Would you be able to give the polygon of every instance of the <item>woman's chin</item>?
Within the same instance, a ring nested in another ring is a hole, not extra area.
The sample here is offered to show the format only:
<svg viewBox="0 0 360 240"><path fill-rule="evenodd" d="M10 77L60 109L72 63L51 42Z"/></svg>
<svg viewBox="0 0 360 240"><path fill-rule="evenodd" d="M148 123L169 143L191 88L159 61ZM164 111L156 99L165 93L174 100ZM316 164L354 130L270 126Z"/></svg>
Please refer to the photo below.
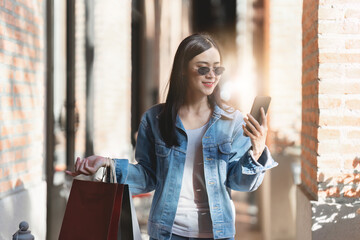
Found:
<svg viewBox="0 0 360 240"><path fill-rule="evenodd" d="M207 96L210 96L214 91L214 89L207 89L203 91L203 94Z"/></svg>

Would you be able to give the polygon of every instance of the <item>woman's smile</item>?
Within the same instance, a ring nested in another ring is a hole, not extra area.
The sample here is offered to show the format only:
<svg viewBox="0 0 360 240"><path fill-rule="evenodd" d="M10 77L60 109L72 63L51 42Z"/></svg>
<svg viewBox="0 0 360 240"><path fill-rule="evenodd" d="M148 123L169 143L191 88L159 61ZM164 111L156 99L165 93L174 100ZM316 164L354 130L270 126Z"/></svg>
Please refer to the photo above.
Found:
<svg viewBox="0 0 360 240"><path fill-rule="evenodd" d="M205 87L210 88L212 88L215 84L215 82L207 82L203 81L202 83Z"/></svg>

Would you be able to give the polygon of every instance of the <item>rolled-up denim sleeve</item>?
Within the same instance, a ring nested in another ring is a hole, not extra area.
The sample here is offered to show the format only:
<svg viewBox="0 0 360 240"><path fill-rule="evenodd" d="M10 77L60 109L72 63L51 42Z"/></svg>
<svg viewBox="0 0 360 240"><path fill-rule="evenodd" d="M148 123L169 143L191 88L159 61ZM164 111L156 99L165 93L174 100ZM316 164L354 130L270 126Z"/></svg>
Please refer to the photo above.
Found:
<svg viewBox="0 0 360 240"><path fill-rule="evenodd" d="M129 161L125 159L115 159L116 176L118 183L124 184L128 184L131 192L134 194L137 194L149 192L155 189L156 183L156 162L154 146L154 141L150 127L147 123L146 119L143 117L140 124L139 128L135 152L135 156L136 164L129 163Z"/></svg>
<svg viewBox="0 0 360 240"><path fill-rule="evenodd" d="M266 170L270 169L277 166L278 164L272 157L267 146L258 160L259 161L255 161L252 155L250 138L243 136L243 131L240 127L237 133L236 133L232 143L232 153L228 164L227 181L226 183L228 187L234 190L241 191L255 191L261 184L263 180Z"/></svg>

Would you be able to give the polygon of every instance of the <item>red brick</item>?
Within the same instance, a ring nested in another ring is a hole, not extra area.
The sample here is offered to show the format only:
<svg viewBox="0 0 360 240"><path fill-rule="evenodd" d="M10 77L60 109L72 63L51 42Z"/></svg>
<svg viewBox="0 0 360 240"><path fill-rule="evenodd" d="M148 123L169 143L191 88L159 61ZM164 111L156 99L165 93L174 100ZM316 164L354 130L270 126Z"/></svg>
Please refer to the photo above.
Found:
<svg viewBox="0 0 360 240"><path fill-rule="evenodd" d="M27 136L23 136L23 137L14 138L12 144L13 147L17 147L27 145L29 143L28 138Z"/></svg>
<svg viewBox="0 0 360 240"><path fill-rule="evenodd" d="M12 11L13 9L13 3L9 0L5 0L5 2L4 6L7 10Z"/></svg>
<svg viewBox="0 0 360 240"><path fill-rule="evenodd" d="M21 159L22 157L22 152L20 151L16 151L15 154L15 158L17 159Z"/></svg>
<svg viewBox="0 0 360 240"><path fill-rule="evenodd" d="M341 106L342 100L339 98L328 98L320 97L319 100L319 108L322 109L330 109L337 108Z"/></svg>
<svg viewBox="0 0 360 240"><path fill-rule="evenodd" d="M25 68L26 65L24 59L17 57L13 57L13 65L18 68Z"/></svg>
<svg viewBox="0 0 360 240"><path fill-rule="evenodd" d="M318 149L317 153L320 155L327 154L340 153L342 150L342 145L340 143L336 142L335 143L333 142L320 141L318 144Z"/></svg>
<svg viewBox="0 0 360 240"><path fill-rule="evenodd" d="M360 63L360 54L356 53L323 53L319 55L319 62L322 63ZM358 30L359 32L360 30L360 29Z"/></svg>
<svg viewBox="0 0 360 240"><path fill-rule="evenodd" d="M1 52L0 53L0 62L2 62L4 64L8 65L12 65L13 61L12 57L5 54Z"/></svg>
<svg viewBox="0 0 360 240"><path fill-rule="evenodd" d="M345 48L348 49L360 49L360 40L356 40L350 39L351 40L346 40L345 44Z"/></svg>
<svg viewBox="0 0 360 240"><path fill-rule="evenodd" d="M5 29L8 27L1 25L0 25L0 35L5 35ZM2 48L2 46L0 43L0 48Z"/></svg>
<svg viewBox="0 0 360 240"><path fill-rule="evenodd" d="M302 145L306 146L310 151L317 152L318 143L316 139L313 139L308 136L307 136L304 134L302 134L301 137L301 141Z"/></svg>
<svg viewBox="0 0 360 240"><path fill-rule="evenodd" d="M303 85L302 91L303 97L308 96L315 95L319 94L318 93L319 86L317 81L312 84L309 84Z"/></svg>
<svg viewBox="0 0 360 240"><path fill-rule="evenodd" d="M360 19L360 9L356 9L357 8L353 9L347 9L345 13L345 18L352 18L358 20L356 19Z"/></svg>
<svg viewBox="0 0 360 240"><path fill-rule="evenodd" d="M5 136L14 134L14 128L11 126L2 126L1 129L1 136Z"/></svg>
<svg viewBox="0 0 360 240"><path fill-rule="evenodd" d="M359 126L360 124L360 116L331 116L321 115L320 118L319 125L322 126Z"/></svg>
<svg viewBox="0 0 360 240"><path fill-rule="evenodd" d="M343 182L343 177L341 171L337 169L332 169L336 171L332 171L334 172L325 171L324 169L320 169L320 170L318 173L317 180L319 183L328 182L332 182L339 183Z"/></svg>
<svg viewBox="0 0 360 240"><path fill-rule="evenodd" d="M352 153L359 152L360 146L360 144L353 143L351 144L341 144L341 148L339 153L343 154L347 154Z"/></svg>
<svg viewBox="0 0 360 240"><path fill-rule="evenodd" d="M344 190L344 197L353 198L360 198L360 190L357 190L353 188L349 187L345 187Z"/></svg>
<svg viewBox="0 0 360 240"><path fill-rule="evenodd" d="M303 55L307 57L314 54L318 55L318 53L319 49L318 44L316 39L313 39L312 42L308 42L303 48Z"/></svg>
<svg viewBox="0 0 360 240"><path fill-rule="evenodd" d="M25 162L19 162L21 163L17 163L13 166L12 171L12 173L16 173L23 172L27 169L27 163Z"/></svg>
<svg viewBox="0 0 360 240"><path fill-rule="evenodd" d="M20 16L23 16L24 14L24 8L22 6L18 5L16 7L15 5L14 12L14 13Z"/></svg>
<svg viewBox="0 0 360 240"><path fill-rule="evenodd" d="M360 110L360 100L356 99L352 99L354 100L346 100L345 105L346 103L346 108L352 110Z"/></svg>
<svg viewBox="0 0 360 240"><path fill-rule="evenodd" d="M0 85L0 91L4 93L10 93L11 91L11 84L9 83L4 83ZM12 72L10 69L10 73L12 74Z"/></svg>
<svg viewBox="0 0 360 240"><path fill-rule="evenodd" d="M311 15L306 17L304 21L303 19L302 25L303 33L303 41L304 39L306 43L307 42L316 37L317 37L317 34L315 34L314 33L314 29L316 33L317 33L317 28L318 24L316 20L317 18L317 14L314 12L312 12L316 14L311 14Z"/></svg>
<svg viewBox="0 0 360 240"><path fill-rule="evenodd" d="M302 171L301 176L301 180L304 185L311 191L310 193L315 196L317 195L317 186L310 178L306 177L304 173Z"/></svg>
<svg viewBox="0 0 360 240"><path fill-rule="evenodd" d="M339 159L334 158L332 159L324 159L320 160L318 159L317 163L318 163L317 167L320 168L330 168L337 169L341 167L341 160Z"/></svg>
<svg viewBox="0 0 360 240"><path fill-rule="evenodd" d="M344 14L342 9L336 8L328 8L320 7L318 11L318 19L327 20L334 20L343 18Z"/></svg>
<svg viewBox="0 0 360 240"><path fill-rule="evenodd" d="M323 140L332 139L336 139L340 138L340 131L336 129L329 129L319 128L318 131L318 137L319 141Z"/></svg>
<svg viewBox="0 0 360 240"><path fill-rule="evenodd" d="M323 23L319 23L319 27L318 32L319 30L319 34L358 34L360 29L360 23L358 22L335 22L337 23L331 22L321 22Z"/></svg>
<svg viewBox="0 0 360 240"><path fill-rule="evenodd" d="M13 92L16 94L30 94L31 92L31 88L29 86L21 84L14 84L13 88Z"/></svg>
<svg viewBox="0 0 360 240"><path fill-rule="evenodd" d="M331 187L324 190L319 190L318 193L318 197L321 198L336 197L340 197L340 189L337 187Z"/></svg>
<svg viewBox="0 0 360 240"><path fill-rule="evenodd" d="M317 84L318 78L318 71L317 67L313 66L312 67L307 69L303 69L304 71L303 70L302 80L302 84L306 84L315 83ZM317 63L316 64L317 66Z"/></svg>
<svg viewBox="0 0 360 240"><path fill-rule="evenodd" d="M318 54L314 54L310 56L303 56L303 71L305 72L313 68L313 67L317 67L319 63L319 56Z"/></svg>
<svg viewBox="0 0 360 240"><path fill-rule="evenodd" d="M356 94L360 92L360 82L343 82L331 81L327 82L323 81L324 82L320 82L319 87L319 93L322 94Z"/></svg>
<svg viewBox="0 0 360 240"><path fill-rule="evenodd" d="M316 180L317 176L316 166L315 168L315 166L311 166L308 164L306 164L303 160L301 163L302 170L304 170L311 179Z"/></svg>
<svg viewBox="0 0 360 240"><path fill-rule="evenodd" d="M9 139L3 139L5 140L0 140L0 150L5 150L10 148L11 147L11 143Z"/></svg>
<svg viewBox="0 0 360 240"><path fill-rule="evenodd" d="M350 139L360 139L360 131L358 130L352 130L347 133L347 138Z"/></svg>
<svg viewBox="0 0 360 240"><path fill-rule="evenodd" d="M315 151L312 151L309 149L302 148L302 158L306 160L309 164L313 166L317 166L317 155Z"/></svg>
<svg viewBox="0 0 360 240"><path fill-rule="evenodd" d="M319 104L317 96L313 97L311 96L314 94L307 94L306 96L304 92L303 98L302 105L304 108L305 109L317 109L319 107L318 102ZM304 89L304 91L311 90L309 91L313 90L308 88L306 89ZM310 95L311 97L307 96Z"/></svg>
<svg viewBox="0 0 360 240"><path fill-rule="evenodd" d="M303 15L305 16L309 16L310 14L310 16L314 14L317 14L318 13L317 8L318 8L318 4L317 2L319 1L315 1L305 0L303 2ZM303 18L303 22L305 20L307 20Z"/></svg>
<svg viewBox="0 0 360 240"><path fill-rule="evenodd" d="M360 157L354 157L356 158L346 159L345 158L344 164L344 168L347 169L351 169L360 170Z"/></svg>
<svg viewBox="0 0 360 240"><path fill-rule="evenodd" d="M346 69L346 77L352 79L350 78L356 79L360 79L360 68L348 68L350 69Z"/></svg>
<svg viewBox="0 0 360 240"><path fill-rule="evenodd" d="M20 107L21 108L27 108L32 107L34 106L34 102L32 98L28 99L24 98L18 98L14 101L16 102L16 106Z"/></svg>
<svg viewBox="0 0 360 240"><path fill-rule="evenodd" d="M307 123L318 124L319 122L319 116L318 111L314 110L312 110L310 111L303 107L302 118L303 123Z"/></svg>
<svg viewBox="0 0 360 240"><path fill-rule="evenodd" d="M11 97L3 96L1 99L1 106L6 107L12 107L14 104L14 99Z"/></svg>
<svg viewBox="0 0 360 240"><path fill-rule="evenodd" d="M38 25L42 25L43 23L43 18L36 16L35 15L33 21Z"/></svg>
<svg viewBox="0 0 360 240"><path fill-rule="evenodd" d="M360 174L346 174L343 178L341 183L346 184L359 184L360 182Z"/></svg>
<svg viewBox="0 0 360 240"><path fill-rule="evenodd" d="M330 38L322 37L318 39L318 43L319 49L343 49L345 45L345 40L341 38Z"/></svg>
<svg viewBox="0 0 360 240"><path fill-rule="evenodd" d="M9 179L8 181L2 182L0 182L0 192L1 192L3 193L8 191L12 189L12 183Z"/></svg>

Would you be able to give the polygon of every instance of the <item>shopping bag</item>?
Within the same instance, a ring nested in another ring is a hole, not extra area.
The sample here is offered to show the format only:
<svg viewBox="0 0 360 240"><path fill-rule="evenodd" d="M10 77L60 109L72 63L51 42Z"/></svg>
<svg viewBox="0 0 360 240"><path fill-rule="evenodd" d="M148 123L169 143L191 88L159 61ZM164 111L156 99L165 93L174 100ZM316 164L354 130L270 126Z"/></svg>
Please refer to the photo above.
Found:
<svg viewBox="0 0 360 240"><path fill-rule="evenodd" d="M128 185L77 180L75 179L72 186L63 221L59 237L59 240L78 240L82 239L91 240L136 240L141 239L140 233L134 209L131 202L131 195L129 191Z"/></svg>

